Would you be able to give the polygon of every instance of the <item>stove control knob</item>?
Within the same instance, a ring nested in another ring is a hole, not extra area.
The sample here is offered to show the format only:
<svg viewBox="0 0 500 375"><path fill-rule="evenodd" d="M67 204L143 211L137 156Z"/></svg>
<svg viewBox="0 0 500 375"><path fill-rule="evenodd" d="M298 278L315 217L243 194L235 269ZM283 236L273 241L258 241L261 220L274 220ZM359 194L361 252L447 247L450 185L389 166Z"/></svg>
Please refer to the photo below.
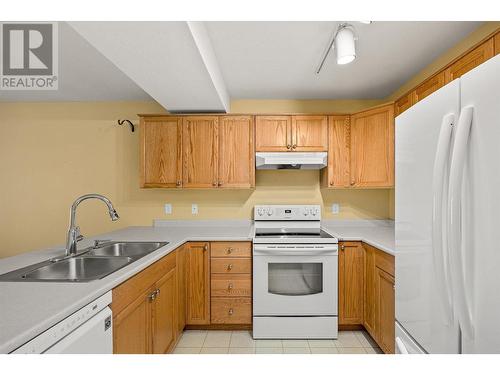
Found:
<svg viewBox="0 0 500 375"><path fill-rule="evenodd" d="M314 217L315 216L319 213L319 210L316 208L311 208L311 213Z"/></svg>
<svg viewBox="0 0 500 375"><path fill-rule="evenodd" d="M274 212L275 211L271 208L268 208L267 210L267 214L268 216L272 216Z"/></svg>
<svg viewBox="0 0 500 375"><path fill-rule="evenodd" d="M303 214L304 216L308 216L309 213L307 209L308 208L304 208L303 210Z"/></svg>
<svg viewBox="0 0 500 375"><path fill-rule="evenodd" d="M265 213L264 212L262 208L258 208L257 213L260 217L261 216Z"/></svg>

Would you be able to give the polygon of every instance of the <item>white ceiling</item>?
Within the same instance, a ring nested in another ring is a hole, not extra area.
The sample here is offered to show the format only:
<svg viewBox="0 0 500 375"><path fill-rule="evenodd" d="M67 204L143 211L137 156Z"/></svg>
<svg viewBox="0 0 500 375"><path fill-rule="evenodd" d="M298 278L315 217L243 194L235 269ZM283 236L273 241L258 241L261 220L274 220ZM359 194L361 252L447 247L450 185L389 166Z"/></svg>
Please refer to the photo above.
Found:
<svg viewBox="0 0 500 375"><path fill-rule="evenodd" d="M315 70L337 22L75 22L69 23L59 22L59 91L0 91L0 101L94 101L117 100L156 100L168 110L187 111L223 111L228 109L230 99L254 98L259 99L373 99L386 97L437 57L479 26L482 22L375 22L370 25L354 23L359 37L357 44L357 58L353 63L341 66L336 64L334 53L330 54L320 75L316 75Z"/></svg>
<svg viewBox="0 0 500 375"><path fill-rule="evenodd" d="M151 100L151 97L107 59L65 22L59 22L59 75L58 90L50 91L0 91L0 101L110 101Z"/></svg>
<svg viewBox="0 0 500 375"><path fill-rule="evenodd" d="M420 70L479 26L482 22L375 22L369 25L354 22L359 39L357 43L357 59L349 65L336 65L334 52L330 54L321 73L316 76L315 71L333 31L339 22L207 22L207 28L229 93L232 98L293 99L333 99L337 98L352 99L383 98L389 95Z"/></svg>

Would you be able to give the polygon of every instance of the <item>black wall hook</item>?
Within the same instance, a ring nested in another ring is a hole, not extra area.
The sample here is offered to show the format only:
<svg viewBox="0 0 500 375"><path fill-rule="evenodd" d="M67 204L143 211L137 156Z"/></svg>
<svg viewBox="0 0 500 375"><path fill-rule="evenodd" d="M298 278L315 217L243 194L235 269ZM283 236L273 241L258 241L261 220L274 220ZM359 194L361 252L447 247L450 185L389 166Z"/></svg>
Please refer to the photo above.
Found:
<svg viewBox="0 0 500 375"><path fill-rule="evenodd" d="M132 133L133 132L135 131L135 127L133 123L130 120L126 119L124 120L118 120L118 125L122 125L126 122L130 125L131 129Z"/></svg>

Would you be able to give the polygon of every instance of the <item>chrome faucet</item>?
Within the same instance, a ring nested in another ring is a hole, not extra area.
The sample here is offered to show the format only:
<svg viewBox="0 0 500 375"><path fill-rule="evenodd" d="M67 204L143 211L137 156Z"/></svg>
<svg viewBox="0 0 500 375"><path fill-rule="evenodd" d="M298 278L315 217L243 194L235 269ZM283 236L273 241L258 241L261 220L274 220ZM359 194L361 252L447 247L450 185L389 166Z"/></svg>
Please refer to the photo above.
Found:
<svg viewBox="0 0 500 375"><path fill-rule="evenodd" d="M80 228L76 224L76 210L79 204L83 201L89 199L97 199L103 201L107 205L109 214L113 222L119 219L119 217L110 200L106 197L102 195L98 194L88 194L79 197L74 201L71 207L70 212L70 225L67 236L66 251L66 256L71 256L76 254L77 248L77 242L84 238L80 233Z"/></svg>

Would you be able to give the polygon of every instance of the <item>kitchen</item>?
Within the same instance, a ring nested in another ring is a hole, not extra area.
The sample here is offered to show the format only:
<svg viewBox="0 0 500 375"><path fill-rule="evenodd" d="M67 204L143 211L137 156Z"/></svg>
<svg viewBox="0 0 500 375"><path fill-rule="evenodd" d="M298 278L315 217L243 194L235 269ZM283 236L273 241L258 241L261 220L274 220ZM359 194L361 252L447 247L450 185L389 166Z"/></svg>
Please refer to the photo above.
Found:
<svg viewBox="0 0 500 375"><path fill-rule="evenodd" d="M500 353L500 343L486 334L486 328L467 319L467 303L474 299L485 310L492 308L475 288L491 289L497 280L489 278L489 286L472 286L460 270L466 262L452 250L464 246L457 235L467 225L477 231L465 240L493 237L493 231L460 219L461 204L447 198L476 193L477 187L456 184L448 192L446 180L461 182L473 163L484 163L484 153L474 154L464 172L453 158L467 146L468 132L454 134L466 118L467 86L474 93L475 121L490 121L491 102L481 101L488 85L496 87L500 47L499 22L276 22L69 22L49 23L57 29L60 78L58 90L2 90L0 100L1 151L3 184L0 267L0 353L226 354L311 354ZM397 67L389 68L387 53L400 47L399 31L415 46ZM160 30L166 33L157 37L177 51L177 56L158 53L154 61L155 43L148 43ZM281 65L299 45L309 52L295 64ZM338 79L338 88L330 87L338 72L351 67L359 70ZM384 69L372 75L366 62L375 59ZM378 52L372 47L379 38L385 40L389 50ZM129 52L141 48L144 59L129 59ZM429 125L425 132L412 126L425 118ZM287 81L306 65L310 71ZM451 319L442 331L438 330L442 318ZM96 84L108 81L104 90L95 92ZM498 177L474 174L479 181ZM293 36L282 49L283 35ZM343 62L344 53L352 57L351 64ZM474 198L478 210L487 204ZM489 262L479 256L469 263ZM486 132L473 136L472 140L489 136ZM495 151L490 141L486 153Z"/></svg>

